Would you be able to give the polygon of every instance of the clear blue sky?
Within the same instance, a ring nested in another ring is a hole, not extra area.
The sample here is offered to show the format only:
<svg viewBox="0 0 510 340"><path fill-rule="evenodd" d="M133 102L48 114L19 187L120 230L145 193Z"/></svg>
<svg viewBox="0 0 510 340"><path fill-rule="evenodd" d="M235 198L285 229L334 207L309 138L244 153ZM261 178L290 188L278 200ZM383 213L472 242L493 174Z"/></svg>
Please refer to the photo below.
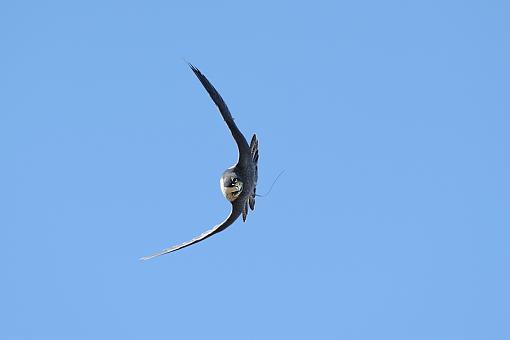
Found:
<svg viewBox="0 0 510 340"><path fill-rule="evenodd" d="M11 1L0 4L0 69L1 231L1 339L435 339L510 339L510 84L509 3L502 1L414 1L276 2L197 2ZM247 139L256 131L260 141L259 192L265 192L281 169L286 170L268 198L259 198L255 212L217 236L185 250L143 263L138 258L193 237L224 219L230 208L220 191L219 177L236 159L236 149L221 116L183 59L198 66L222 94Z"/></svg>

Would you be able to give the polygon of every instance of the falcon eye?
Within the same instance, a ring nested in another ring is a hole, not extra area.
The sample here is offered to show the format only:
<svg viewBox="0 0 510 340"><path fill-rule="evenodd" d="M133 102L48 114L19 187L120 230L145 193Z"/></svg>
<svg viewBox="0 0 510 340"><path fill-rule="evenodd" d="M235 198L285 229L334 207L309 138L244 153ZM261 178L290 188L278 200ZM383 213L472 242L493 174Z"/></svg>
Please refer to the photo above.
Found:
<svg viewBox="0 0 510 340"><path fill-rule="evenodd" d="M234 177L234 178L231 179L231 181L233 184L237 183L238 179Z"/></svg>

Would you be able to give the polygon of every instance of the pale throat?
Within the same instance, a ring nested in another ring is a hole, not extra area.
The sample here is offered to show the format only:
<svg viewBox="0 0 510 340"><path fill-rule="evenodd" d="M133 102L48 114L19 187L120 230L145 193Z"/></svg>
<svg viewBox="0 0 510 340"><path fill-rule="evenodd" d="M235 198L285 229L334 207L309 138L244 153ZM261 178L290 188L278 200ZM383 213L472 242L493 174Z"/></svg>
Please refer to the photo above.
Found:
<svg viewBox="0 0 510 340"><path fill-rule="evenodd" d="M243 188L243 184L241 181L237 181L234 185L235 186L226 186L225 187L224 182L222 177L220 180L220 186L223 194L226 199L231 202L238 198L241 193Z"/></svg>

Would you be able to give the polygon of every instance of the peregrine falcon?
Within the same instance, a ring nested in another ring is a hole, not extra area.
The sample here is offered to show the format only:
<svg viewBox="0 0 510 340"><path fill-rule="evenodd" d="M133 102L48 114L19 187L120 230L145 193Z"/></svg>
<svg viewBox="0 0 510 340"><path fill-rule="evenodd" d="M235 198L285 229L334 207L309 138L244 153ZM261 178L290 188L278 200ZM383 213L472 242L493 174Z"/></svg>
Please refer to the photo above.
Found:
<svg viewBox="0 0 510 340"><path fill-rule="evenodd" d="M143 257L142 260L146 260L184 248L199 242L213 235L222 231L228 227L241 215L245 223L249 209L253 210L255 206L256 188L258 176L258 161L259 157L258 146L258 141L256 135L254 134L249 145L236 125L228 108L221 96L204 75L194 66L188 63L189 66L206 90L218 108L234 139L238 149L238 159L236 164L224 171L220 181L221 190L226 199L231 203L231 211L228 217L221 223L206 231L191 240L178 245L173 246L153 255Z"/></svg>

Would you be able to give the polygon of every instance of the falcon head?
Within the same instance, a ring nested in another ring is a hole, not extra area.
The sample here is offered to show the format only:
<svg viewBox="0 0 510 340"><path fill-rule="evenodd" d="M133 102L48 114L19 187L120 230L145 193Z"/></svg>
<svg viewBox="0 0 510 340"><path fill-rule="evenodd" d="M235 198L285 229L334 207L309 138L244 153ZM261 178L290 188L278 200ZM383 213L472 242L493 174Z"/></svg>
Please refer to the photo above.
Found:
<svg viewBox="0 0 510 340"><path fill-rule="evenodd" d="M220 186L223 194L228 201L232 202L238 198L241 193L243 189L243 182L237 174L233 169L227 169L224 173L220 180Z"/></svg>

